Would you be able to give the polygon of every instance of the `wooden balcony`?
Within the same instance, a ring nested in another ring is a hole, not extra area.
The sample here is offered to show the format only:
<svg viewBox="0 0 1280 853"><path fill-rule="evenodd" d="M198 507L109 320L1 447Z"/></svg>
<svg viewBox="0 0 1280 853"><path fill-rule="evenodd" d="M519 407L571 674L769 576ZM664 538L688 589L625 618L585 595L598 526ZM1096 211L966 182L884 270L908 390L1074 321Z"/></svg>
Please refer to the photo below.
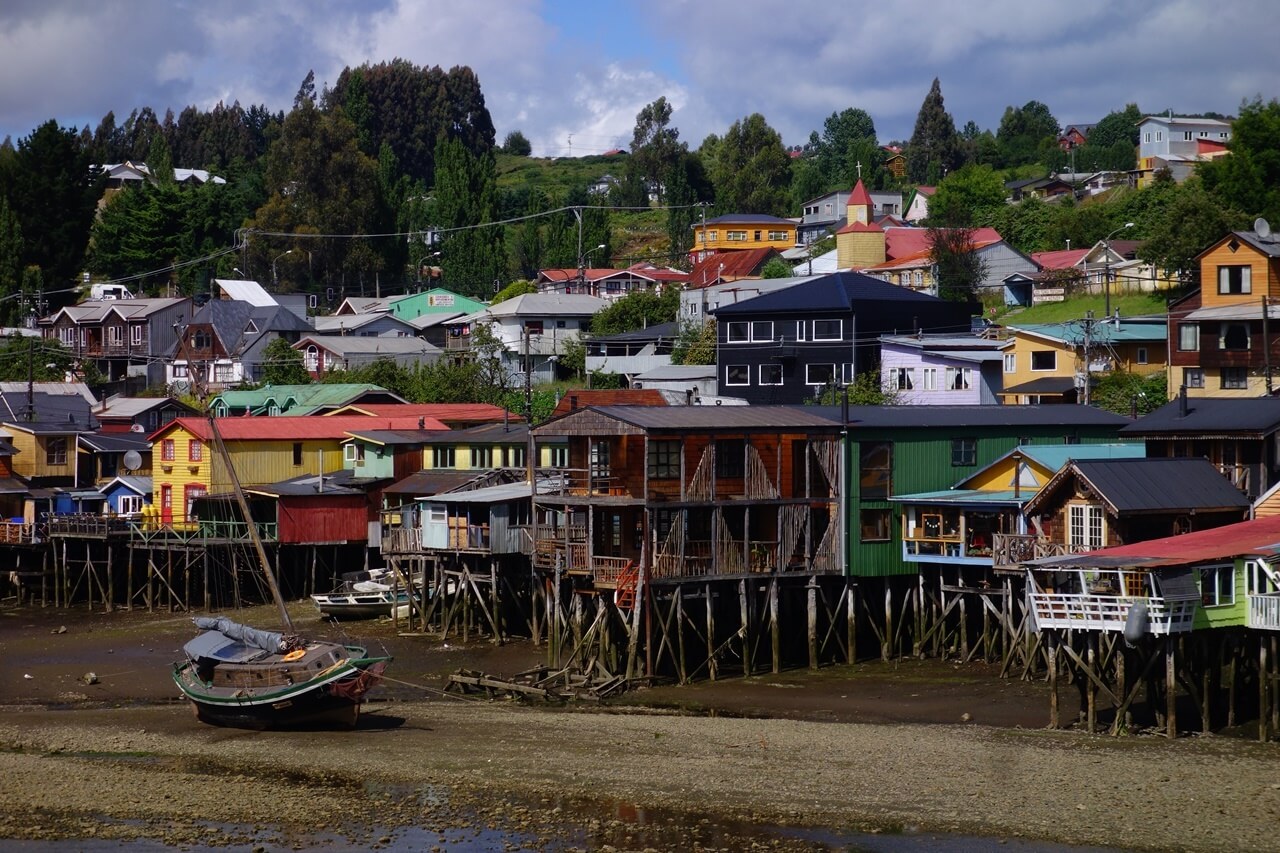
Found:
<svg viewBox="0 0 1280 853"><path fill-rule="evenodd" d="M1280 593L1272 593L1268 594L1248 594L1248 627L1257 629L1266 630L1280 631Z"/></svg>
<svg viewBox="0 0 1280 853"><path fill-rule="evenodd" d="M382 531L381 546L382 553L409 553L420 552L422 548L421 529L414 527L390 527L384 526Z"/></svg>
<svg viewBox="0 0 1280 853"><path fill-rule="evenodd" d="M1194 599L1132 598L1121 596L1081 594L1056 594L1032 592L1029 597L1038 628L1099 631L1120 633L1124 630L1131 606L1139 602L1145 603L1147 610L1147 624L1145 633L1160 636L1191 631L1198 601Z"/></svg>
<svg viewBox="0 0 1280 853"><path fill-rule="evenodd" d="M2 521L0 525L0 544L33 544L40 541L36 531L36 524L17 521Z"/></svg>
<svg viewBox="0 0 1280 853"><path fill-rule="evenodd" d="M1086 546L1057 542L1052 542L1033 534L1007 534L995 533L992 538L992 565L997 568L1007 568L1016 567L1032 560L1048 557L1064 556L1090 551Z"/></svg>
<svg viewBox="0 0 1280 853"><path fill-rule="evenodd" d="M105 516L94 514L67 514L51 516L47 522L47 530L50 537L103 538L114 534L123 535L128 534L131 522L130 518Z"/></svg>

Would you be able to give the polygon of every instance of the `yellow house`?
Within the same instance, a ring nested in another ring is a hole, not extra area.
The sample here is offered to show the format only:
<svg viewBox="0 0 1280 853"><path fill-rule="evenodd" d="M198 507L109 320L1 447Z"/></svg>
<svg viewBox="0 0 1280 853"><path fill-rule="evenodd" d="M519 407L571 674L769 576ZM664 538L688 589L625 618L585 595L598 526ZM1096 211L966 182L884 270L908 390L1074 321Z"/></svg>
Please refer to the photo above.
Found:
<svg viewBox="0 0 1280 853"><path fill-rule="evenodd" d="M1171 306L1169 394L1171 398L1185 385L1189 396L1256 397L1269 395L1278 384L1273 361L1280 332L1280 239L1261 221L1262 230L1230 232L1199 255L1201 289ZM1267 375L1269 366L1273 375L1269 389Z"/></svg>
<svg viewBox="0 0 1280 853"><path fill-rule="evenodd" d="M498 468L525 468L527 464L527 427L522 423L488 424L434 436L423 450L423 470L482 470ZM536 468L566 467L568 462L566 437L539 440Z"/></svg>
<svg viewBox="0 0 1280 853"><path fill-rule="evenodd" d="M34 421L30 422L14 421L4 423L4 429L12 438L12 444L16 453L12 458L12 471L19 476L39 482L61 479L69 483L74 480L76 472L76 437L84 428L73 425Z"/></svg>
<svg viewBox="0 0 1280 853"><path fill-rule="evenodd" d="M797 244L797 223L791 220L763 214L727 214L693 224L694 238L692 252L695 258L700 260L707 255L723 251L763 248L775 248L780 251L792 248Z"/></svg>
<svg viewBox="0 0 1280 853"><path fill-rule="evenodd" d="M217 419L217 425L241 486L262 486L298 477L340 471L344 466L343 442L353 431L373 429L418 429L421 418L384 418L360 416L331 417L233 417ZM154 500L161 524L176 524L191 521L194 499L209 493L226 493L233 489L228 470L216 451L209 419L178 418L151 435ZM423 428L446 430L440 422L428 419Z"/></svg>
<svg viewBox="0 0 1280 853"><path fill-rule="evenodd" d="M1073 403L1079 401L1086 377L1098 378L1103 374L1116 371L1146 376L1166 369L1168 362L1168 321L1162 317L1097 321L1085 320L1010 328L1013 336L1004 348L1003 368L1004 386L1000 394L1005 404Z"/></svg>

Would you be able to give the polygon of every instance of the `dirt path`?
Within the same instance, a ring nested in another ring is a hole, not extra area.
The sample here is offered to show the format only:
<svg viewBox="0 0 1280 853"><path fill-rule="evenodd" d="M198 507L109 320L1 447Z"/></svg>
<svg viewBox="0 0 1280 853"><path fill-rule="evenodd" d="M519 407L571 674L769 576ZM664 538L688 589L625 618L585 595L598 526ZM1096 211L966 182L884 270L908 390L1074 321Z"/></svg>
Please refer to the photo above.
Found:
<svg viewBox="0 0 1280 853"><path fill-rule="evenodd" d="M1227 738L1112 738L1041 730L1047 705L1042 686L992 679L988 673L941 662L836 668L633 693L628 707L586 712L445 699L400 682L377 694L357 732L244 732L200 726L179 703L163 669L192 630L180 617L86 616L25 612L0 614L0 688L7 703L0 721L0 838L148 837L185 845L234 840L227 827L271 826L286 834L332 830L375 845L380 831L366 825L424 827L441 838L493 825L524 833L539 843L564 836L566 824L581 828L587 847L678 849L690 842L738 850L756 838L732 828L771 824L834 829L898 828L1049 839L1127 849L1174 850L1273 850L1280 806L1277 746ZM529 647L446 646L421 638L388 637L399 681L431 686L457 665L512 673L540 655ZM661 827L637 828L637 810L670 815ZM95 686L75 680L91 669L101 677ZM813 844L792 839L780 846L807 849ZM965 712L979 724L955 725Z"/></svg>

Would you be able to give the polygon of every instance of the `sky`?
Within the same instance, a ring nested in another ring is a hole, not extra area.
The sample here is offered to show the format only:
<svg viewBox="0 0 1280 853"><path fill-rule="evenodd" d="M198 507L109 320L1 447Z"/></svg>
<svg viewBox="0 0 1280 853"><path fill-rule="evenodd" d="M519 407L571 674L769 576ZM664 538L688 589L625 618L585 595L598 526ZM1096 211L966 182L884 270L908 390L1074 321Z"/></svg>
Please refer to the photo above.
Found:
<svg viewBox="0 0 1280 853"><path fill-rule="evenodd" d="M421 66L470 65L477 73L500 141L513 129L524 133L538 156L580 156L628 146L637 111L662 95L674 105L672 124L692 148L750 114L760 112L788 145L803 144L831 113L855 106L872 115L881 143L909 138L922 101L936 76L957 129L970 120L994 132L1006 107L1039 100L1064 124L1090 123L1133 101L1146 113L1236 112L1243 99L1280 97L1280 18L1272 0L985 0L785 0L263 0L0 0L0 136L19 140L51 118L64 127L94 127L109 110L121 121L134 109L149 106L160 116L193 104L207 110L220 101L287 111L307 71L314 69L318 91L345 68L401 57Z"/></svg>

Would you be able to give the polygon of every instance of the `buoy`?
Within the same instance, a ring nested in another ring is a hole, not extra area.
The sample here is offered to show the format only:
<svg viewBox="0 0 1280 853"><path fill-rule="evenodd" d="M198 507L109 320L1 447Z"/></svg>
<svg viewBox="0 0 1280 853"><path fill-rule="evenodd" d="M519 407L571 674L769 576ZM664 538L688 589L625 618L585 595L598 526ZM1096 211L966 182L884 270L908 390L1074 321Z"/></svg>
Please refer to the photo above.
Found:
<svg viewBox="0 0 1280 853"><path fill-rule="evenodd" d="M1131 604L1126 619L1123 635L1126 642L1131 646L1137 643L1147 633L1148 625L1148 613L1146 601L1137 601Z"/></svg>

